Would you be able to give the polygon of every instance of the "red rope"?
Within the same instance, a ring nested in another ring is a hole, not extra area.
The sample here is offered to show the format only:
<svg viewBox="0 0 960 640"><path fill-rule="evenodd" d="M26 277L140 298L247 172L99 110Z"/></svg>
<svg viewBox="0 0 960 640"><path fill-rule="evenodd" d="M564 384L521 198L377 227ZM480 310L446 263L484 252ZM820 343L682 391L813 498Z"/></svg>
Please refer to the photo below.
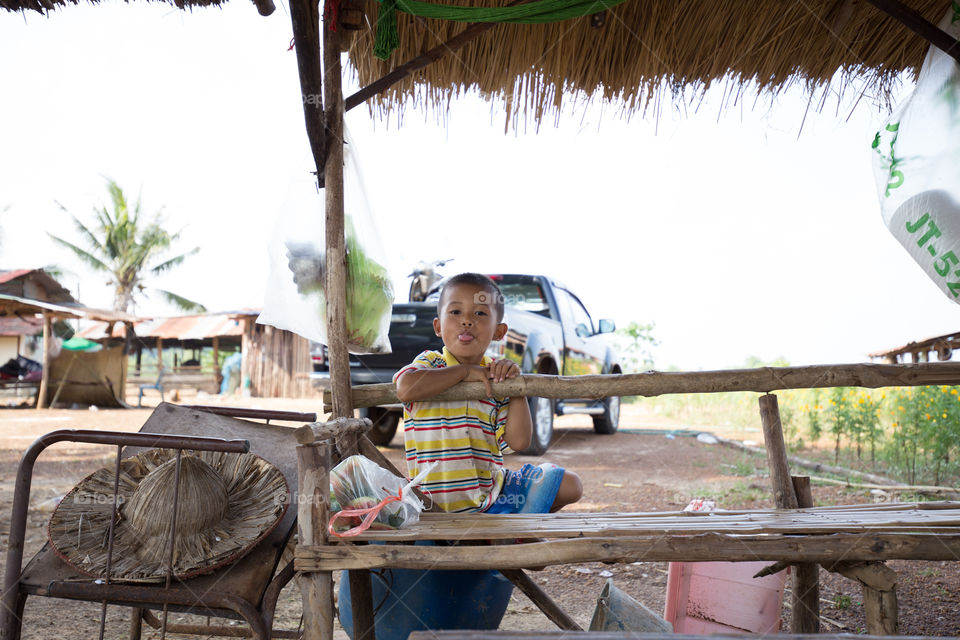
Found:
<svg viewBox="0 0 960 640"><path fill-rule="evenodd" d="M324 11L324 21L330 23L330 30L336 31L339 18L340 6L342 0L325 0Z"/></svg>

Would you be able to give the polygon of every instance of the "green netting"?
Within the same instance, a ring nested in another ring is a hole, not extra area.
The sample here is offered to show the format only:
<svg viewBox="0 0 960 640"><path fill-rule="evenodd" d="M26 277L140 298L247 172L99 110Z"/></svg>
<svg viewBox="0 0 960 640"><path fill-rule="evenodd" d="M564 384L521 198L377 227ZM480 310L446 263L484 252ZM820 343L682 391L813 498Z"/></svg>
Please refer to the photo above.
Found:
<svg viewBox="0 0 960 640"><path fill-rule="evenodd" d="M624 0L539 0L525 4L507 7L468 7L445 5L413 0L381 0L374 49L375 56L385 60L399 44L395 13L397 9L419 17L465 22L488 22L534 24L555 22L597 13L621 4Z"/></svg>

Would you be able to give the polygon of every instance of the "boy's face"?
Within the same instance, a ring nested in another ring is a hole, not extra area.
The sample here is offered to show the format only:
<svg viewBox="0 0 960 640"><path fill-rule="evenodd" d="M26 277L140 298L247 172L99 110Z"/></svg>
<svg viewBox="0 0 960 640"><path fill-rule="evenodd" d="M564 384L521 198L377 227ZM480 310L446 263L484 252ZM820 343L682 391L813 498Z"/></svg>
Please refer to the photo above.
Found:
<svg viewBox="0 0 960 640"><path fill-rule="evenodd" d="M439 317L434 319L434 327L436 334L442 338L444 344L461 364L477 365L481 363L484 354L491 341L502 339L507 330L506 324L498 323L492 298L495 294L484 287L467 284L459 284L445 287L442 293Z"/></svg>

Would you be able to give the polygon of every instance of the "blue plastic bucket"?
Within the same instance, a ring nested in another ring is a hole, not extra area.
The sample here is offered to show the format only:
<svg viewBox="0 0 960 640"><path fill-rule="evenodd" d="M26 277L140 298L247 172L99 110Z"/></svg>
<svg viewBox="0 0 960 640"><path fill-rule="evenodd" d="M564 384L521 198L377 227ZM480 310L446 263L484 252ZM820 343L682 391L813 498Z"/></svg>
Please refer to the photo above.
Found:
<svg viewBox="0 0 960 640"><path fill-rule="evenodd" d="M371 571L371 578L377 640L406 640L410 632L420 630L459 629L488 630L497 629L504 615L514 586L498 572L483 570L431 570L381 569ZM339 593L339 620L348 635L353 639L353 622L348 572L341 574Z"/></svg>

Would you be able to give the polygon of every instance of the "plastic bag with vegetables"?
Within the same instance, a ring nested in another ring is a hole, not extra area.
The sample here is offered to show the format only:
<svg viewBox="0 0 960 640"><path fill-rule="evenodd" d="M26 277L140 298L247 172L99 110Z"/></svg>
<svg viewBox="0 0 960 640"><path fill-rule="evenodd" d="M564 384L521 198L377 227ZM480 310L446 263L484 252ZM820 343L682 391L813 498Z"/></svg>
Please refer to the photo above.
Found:
<svg viewBox="0 0 960 640"><path fill-rule="evenodd" d="M347 457L330 471L331 507L330 534L341 536L355 535L367 529L384 530L396 529L417 522L424 505L411 490L425 474L412 481L396 476L369 459L359 455Z"/></svg>
<svg viewBox="0 0 960 640"><path fill-rule="evenodd" d="M323 191L318 190L310 177L305 177L293 185L277 220L276 232L270 246L271 266L263 310L256 321L290 331L317 342L327 344L325 281L325 203ZM386 265L386 257L368 203L355 148L348 136L344 151L344 187L346 270L346 323L349 352L354 353L390 353L388 334L394 294Z"/></svg>

